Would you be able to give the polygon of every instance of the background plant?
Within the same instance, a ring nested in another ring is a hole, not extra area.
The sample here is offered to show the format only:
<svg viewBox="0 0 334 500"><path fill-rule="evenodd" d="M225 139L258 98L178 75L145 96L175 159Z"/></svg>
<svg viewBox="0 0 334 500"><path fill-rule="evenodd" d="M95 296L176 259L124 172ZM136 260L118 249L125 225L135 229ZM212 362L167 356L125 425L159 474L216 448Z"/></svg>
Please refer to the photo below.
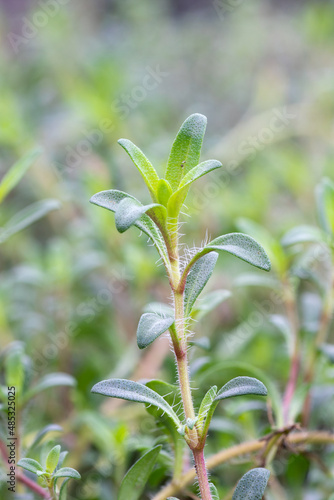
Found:
<svg viewBox="0 0 334 500"><path fill-rule="evenodd" d="M115 497L125 473L137 459L159 443L166 447L166 436L141 405L115 404L90 394L92 381L104 378L159 378L172 383L176 374L168 343L161 337L142 352L136 346L135 330L144 304L154 300L164 301L169 292L163 268L155 266L155 251L133 230L110 237L110 213L94 209L86 202L96 191L116 187L150 203L143 186L116 139L124 136L139 144L162 173L161 160L167 157L176 124L197 110L210 117L202 159L219 158L224 167L195 182L187 200L189 218L184 242L203 241L207 227L211 236L239 231L254 234L235 223L241 215L257 223L277 241L290 229L301 224L317 225L313 189L325 175L332 179L332 131L333 113L331 83L333 5L329 2L242 2L221 19L211 3L206 2L206 11L198 13L193 2L188 12L176 7L177 2L68 2L15 54L8 39L9 32L20 33L24 16L31 20L41 4L26 2L0 2L0 66L2 70L0 112L0 177L38 143L44 151L0 207L1 227L20 210L43 199L58 199L62 206L1 244L0 315L1 348L19 339L32 360L35 379L51 372L69 372L78 382L71 392L45 391L24 415L26 441L50 423L60 423L64 430L50 446L60 443L70 454L67 463L81 472L82 480L69 482L69 495L75 499L108 500ZM285 338L269 316L287 314L282 304L272 288L241 283L249 265L226 254L218 259L208 290L228 289L230 296L205 318L209 338L191 350L190 362L196 408L209 385L223 386L226 381L243 373L263 380L270 393L266 400L246 402L244 397L227 400L216 408L205 452L209 459L219 453L229 461L210 466L211 477L223 499L250 467L262 466L259 448L242 459L234 458L240 446L270 432L265 405L273 393L265 374L283 395L289 378L290 356ZM297 455L282 447L271 464L271 482L266 491L267 498L330 498L333 488L331 474L333 459L331 446L301 442L292 446ZM332 431L334 423L332 397L332 364L319 352L315 381L312 385L310 430ZM292 277L299 313L319 310L319 292L309 280ZM121 109L125 97L144 82L148 67L168 73L145 98ZM171 464L162 452L145 488L149 496L170 479ZM287 247L289 269L306 253L314 243ZM176 497L189 500L193 477ZM269 275L260 271L256 279L273 282L275 270ZM284 110L289 114L285 123L274 118ZM329 274L320 268L319 277L324 284ZM328 328L328 345L333 343L333 326ZM103 136L92 135L106 121ZM11 499L2 483L0 497ZM317 329L316 313L308 328ZM241 363L265 373L249 371ZM269 252L268 245L256 237ZM302 362L308 359L303 349ZM67 156L79 151L79 157Z"/></svg>

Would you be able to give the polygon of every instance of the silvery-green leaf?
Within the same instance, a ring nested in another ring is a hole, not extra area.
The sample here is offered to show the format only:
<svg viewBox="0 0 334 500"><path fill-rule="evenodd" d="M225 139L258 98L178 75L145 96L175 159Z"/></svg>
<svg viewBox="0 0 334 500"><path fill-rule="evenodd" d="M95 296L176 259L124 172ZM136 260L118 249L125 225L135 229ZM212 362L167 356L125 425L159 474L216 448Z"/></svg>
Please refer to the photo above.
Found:
<svg viewBox="0 0 334 500"><path fill-rule="evenodd" d="M59 496L59 500L66 500L66 495L67 485L71 478L67 478L65 479L64 479L60 487Z"/></svg>
<svg viewBox="0 0 334 500"><path fill-rule="evenodd" d="M212 498L212 500L219 500L219 495L217 490L215 486L211 481L209 484L211 496Z"/></svg>
<svg viewBox="0 0 334 500"><path fill-rule="evenodd" d="M320 243L324 241L324 235L322 231L318 228L312 226L304 225L302 226L294 227L285 234L282 239L281 242L283 246L288 246L300 243L306 243L311 242Z"/></svg>
<svg viewBox="0 0 334 500"><path fill-rule="evenodd" d="M72 468L68 467L64 467L58 470L57 470L53 476L55 478L61 478L65 477L68 478L81 479L79 472Z"/></svg>
<svg viewBox="0 0 334 500"><path fill-rule="evenodd" d="M118 493L117 500L138 500L141 496L143 492L150 475L157 460L162 447L161 446L157 446L146 453L129 469L122 482Z"/></svg>
<svg viewBox="0 0 334 500"><path fill-rule="evenodd" d="M261 500L263 496L269 479L270 473L267 469L261 468L255 468L245 474L238 483L233 495L232 500Z"/></svg>
<svg viewBox="0 0 334 500"><path fill-rule="evenodd" d="M149 236L157 249L167 268L169 268L168 252L162 235L159 229L149 216L144 214L133 224L139 229ZM96 205L111 211L115 213L121 201L126 198L130 198L140 204L140 202L130 195L126 193L116 190L110 190L97 193L90 199L90 202Z"/></svg>
<svg viewBox="0 0 334 500"><path fill-rule="evenodd" d="M178 188L182 178L185 175L194 167L198 164L200 156L203 139L205 133L207 121L206 116L197 113L188 117L182 125L174 141L168 161L165 178L170 184L174 192Z"/></svg>
<svg viewBox="0 0 334 500"><path fill-rule="evenodd" d="M133 381L121 379L110 379L98 383L92 388L91 392L108 396L136 402L140 402L158 407L167 413L173 420L178 427L181 423L173 410L163 398L158 394L144 385Z"/></svg>
<svg viewBox="0 0 334 500"><path fill-rule="evenodd" d="M233 379L226 383L218 392L215 398L215 401L226 399L232 397L246 395L252 395L267 396L267 390L263 383L255 378L251 377L240 376Z"/></svg>
<svg viewBox="0 0 334 500"><path fill-rule="evenodd" d="M36 460L29 458L23 458L18 461L17 465L28 471L33 472L31 473L37 474L37 472L45 472L42 466Z"/></svg>
<svg viewBox="0 0 334 500"><path fill-rule="evenodd" d="M144 313L141 317L138 325L137 332L137 343L139 348L142 349L146 347L152 343L158 337L169 329L174 322L174 318L169 317L163 318L159 315L152 313Z"/></svg>
<svg viewBox="0 0 334 500"><path fill-rule="evenodd" d="M154 302L147 304L144 309L144 312L150 313L154 313L162 317L171 316L169 317L174 317L174 311L172 307L164 303L157 302Z"/></svg>
<svg viewBox="0 0 334 500"><path fill-rule="evenodd" d="M212 274L214 268L218 257L218 255L216 252L212 252L207 255L205 255L197 260L190 269L187 276L184 289L184 313L187 318L190 314L193 306L197 298L207 283Z"/></svg>
<svg viewBox="0 0 334 500"><path fill-rule="evenodd" d="M117 230L121 233L125 232L128 229L137 222L140 217L151 209L160 206L156 204L143 205L131 198L124 198L118 205L115 214L115 222Z"/></svg>
<svg viewBox="0 0 334 500"><path fill-rule="evenodd" d="M231 233L219 237L213 240L194 256L188 265L185 272L187 272L194 264L198 260L204 255L208 254L210 252L216 252L223 251L229 253L254 266L267 271L270 271L271 267L270 261L264 249L254 239L247 235L240 233Z"/></svg>
<svg viewBox="0 0 334 500"><path fill-rule="evenodd" d="M0 183L0 203L18 183L26 172L33 164L37 157L40 155L41 151L37 149L28 153L15 163L3 177Z"/></svg>
<svg viewBox="0 0 334 500"><path fill-rule="evenodd" d="M151 194L154 201L157 201L156 193L158 185L159 178L154 168L150 162L141 150L134 144L130 140L124 139L120 139L118 142L128 154L138 169L142 176Z"/></svg>
<svg viewBox="0 0 334 500"><path fill-rule="evenodd" d="M177 190L170 197L168 201L168 212L169 216L173 217L177 217L185 200L190 187L192 183L204 175L222 166L220 162L216 160L207 160L192 168L183 178Z"/></svg>

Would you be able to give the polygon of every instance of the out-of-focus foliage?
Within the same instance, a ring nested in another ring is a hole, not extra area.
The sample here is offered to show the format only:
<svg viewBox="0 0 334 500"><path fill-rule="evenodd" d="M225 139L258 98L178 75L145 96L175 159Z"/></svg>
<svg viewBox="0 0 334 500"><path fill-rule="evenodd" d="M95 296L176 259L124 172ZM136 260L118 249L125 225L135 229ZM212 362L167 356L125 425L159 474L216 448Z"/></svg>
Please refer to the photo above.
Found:
<svg viewBox="0 0 334 500"><path fill-rule="evenodd" d="M157 339L148 352L139 352L136 345L137 324L147 302L167 302L169 293L161 267L155 266L156 254L132 229L120 236L113 228L113 216L88 204L91 195L108 187L130 192L145 203L149 200L145 187L116 140L124 136L138 144L163 174L175 126L195 111L209 116L207 139L201 158L218 158L224 167L196 183L186 203L190 216L185 243L199 245L212 236L242 229L235 221L242 216L255 231L245 231L258 239L269 252L275 271L269 276L239 274L248 267L227 254L219 260L210 289L233 291L206 319L208 342L195 345L202 324L195 325L191 361L192 385L203 395L213 382L221 387L232 377L241 375L258 377L268 388L275 416L282 412L274 391L284 392L289 373L289 332L283 305L271 293L287 270L297 293L303 343L302 358L308 357L319 322L329 268L328 252L314 262L314 245L283 247L280 239L294 226L317 224L314 188L325 175L333 181L333 125L334 111L333 82L334 7L331 1L285 2L209 2L205 11L192 10L177 17L167 1L55 2L55 11L47 11L45 2L26 2L26 10L16 10L2 1L0 24L1 43L0 50L0 177L28 152L38 146L44 151L0 206L0 227L28 206L50 198L58 200L62 207L22 230L1 245L0 272L1 385L5 385L6 348L16 340L24 344L24 364L31 376L24 383L31 388L50 373L67 373L78 382L75 388L48 389L27 405L20 418L23 432L22 458L41 429L50 424L62 425L62 433L44 434L30 456L38 461L59 441L70 452L67 464L80 471L82 481L69 483L69 498L84 500L115 500L126 471L148 450L163 445L146 490L147 499L169 476L173 465L168 453L170 436L153 425L155 418L140 407L106 401L99 407L89 388L103 378L163 379L175 383L175 368L164 338ZM309 454L289 454L283 450L272 465L288 499L328 500L333 490L333 449L315 449L317 461ZM242 403L231 400L214 417L207 455L269 431L263 402ZM311 428L334 429L333 366L324 355L320 360L311 394ZM211 476L221 498L229 494L250 463L217 467ZM298 417L308 389L302 385L291 411ZM330 353L334 339L332 327L321 350ZM0 486L1 499L12 498L5 484ZM269 484L268 499L277 499L277 490ZM18 483L18 494L27 491ZM251 404L258 411L246 412ZM6 470L1 464L2 480Z"/></svg>

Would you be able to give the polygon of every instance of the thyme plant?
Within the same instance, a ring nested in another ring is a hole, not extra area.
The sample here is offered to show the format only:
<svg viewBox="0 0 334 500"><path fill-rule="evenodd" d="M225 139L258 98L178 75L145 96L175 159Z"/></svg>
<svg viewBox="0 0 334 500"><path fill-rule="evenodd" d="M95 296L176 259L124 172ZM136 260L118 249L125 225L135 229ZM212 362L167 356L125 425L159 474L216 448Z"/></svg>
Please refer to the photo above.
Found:
<svg viewBox="0 0 334 500"><path fill-rule="evenodd" d="M200 114L193 114L185 120L175 139L170 153L164 178L160 178L153 166L140 149L127 139L120 139L119 143L128 154L142 176L152 198L152 203L144 205L131 195L117 190L102 191L94 195L90 201L94 204L114 212L116 228L121 234L133 225L146 234L156 247L165 268L173 296L173 307L144 313L140 319L137 331L137 342L140 349L146 348L161 335L169 331L178 373L178 385L181 396L183 411L180 417L164 396L149 386L135 381L115 379L101 381L92 388L93 393L151 405L164 414L186 442L192 453L202 500L218 499L215 487L209 482L204 455L204 449L212 416L219 401L229 398L249 394L266 396L267 390L263 383L255 378L240 376L231 380L218 390L216 386L211 387L204 396L200 408L195 410L189 377L188 354L188 339L195 302L210 278L220 252L226 252L268 272L272 266L263 247L251 237L241 233L226 234L213 239L199 250L195 249L188 258L180 253L180 212L192 183L204 175L221 167L221 163L216 160L209 160L199 163L201 148L207 122L206 117ZM126 475L117 498L129 500L139 498L161 448L157 447L145 454ZM239 483L233 496L234 500L247 498L253 500L262 498L270 472L263 468L256 468L245 475Z"/></svg>

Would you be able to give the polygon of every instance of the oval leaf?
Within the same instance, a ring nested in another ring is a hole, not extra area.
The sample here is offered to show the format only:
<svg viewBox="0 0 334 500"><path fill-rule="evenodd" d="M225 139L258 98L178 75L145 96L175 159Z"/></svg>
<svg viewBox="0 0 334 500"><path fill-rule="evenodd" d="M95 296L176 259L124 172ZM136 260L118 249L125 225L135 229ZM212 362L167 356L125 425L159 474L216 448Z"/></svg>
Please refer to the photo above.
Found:
<svg viewBox="0 0 334 500"><path fill-rule="evenodd" d="M270 473L267 469L261 468L255 468L245 474L238 483L233 495L232 500L261 500L263 496L269 479Z"/></svg>
<svg viewBox="0 0 334 500"><path fill-rule="evenodd" d="M157 249L166 267L169 268L168 252L162 235L159 229L149 216L144 214L133 224L139 229L149 236ZM115 190L106 190L108 191L103 191L96 194L90 199L90 202L96 205L111 211L115 213L121 201L126 198L130 198L140 204L140 202L130 195L121 191Z"/></svg>
<svg viewBox="0 0 334 500"><path fill-rule="evenodd" d="M117 209L115 213L115 222L117 230L121 233L125 232L128 229L145 213L149 210L155 207L157 207L160 205L154 204L146 205L146 207L133 199L129 198L124 198L118 205Z"/></svg>
<svg viewBox="0 0 334 500"><path fill-rule="evenodd" d="M207 283L212 274L214 268L218 257L218 255L216 252L212 252L198 259L190 269L187 275L184 290L184 313L187 318L190 314L196 300L199 295Z"/></svg>
<svg viewBox="0 0 334 500"><path fill-rule="evenodd" d="M254 395L267 396L267 390L263 383L255 378L251 377L240 376L242 377L237 377L231 380L222 387L218 392L215 398L215 401L232 397L251 394Z"/></svg>
<svg viewBox="0 0 334 500"><path fill-rule="evenodd" d="M23 458L19 460L20 461L16 464L26 470L31 472L37 474L37 472L44 472L44 470L43 468L36 460L28 458Z"/></svg>
<svg viewBox="0 0 334 500"><path fill-rule="evenodd" d="M143 492L146 484L156 462L159 454L162 447L159 445L149 451L134 464L129 470L125 476L121 484L117 498L117 500L138 500Z"/></svg>
<svg viewBox="0 0 334 500"><path fill-rule="evenodd" d="M210 409L215 400L217 393L217 386L212 386L207 392L202 400L198 414L197 427L201 430L203 429L204 423Z"/></svg>
<svg viewBox="0 0 334 500"><path fill-rule="evenodd" d="M81 479L79 472L72 468L68 467L65 467L60 469L52 476L55 478L64 478L62 477L77 479Z"/></svg>
<svg viewBox="0 0 334 500"><path fill-rule="evenodd" d="M167 331L174 322L174 318L169 317L165 318L153 313L144 313L141 317L138 325L137 334L137 343L139 348L142 349L149 345L157 338L162 334Z"/></svg>
<svg viewBox="0 0 334 500"><path fill-rule="evenodd" d="M60 445L56 445L55 447L50 450L46 459L46 470L51 473L54 471L57 466L59 460L61 448Z"/></svg>
<svg viewBox="0 0 334 500"><path fill-rule="evenodd" d="M140 402L153 405L165 411L173 420L178 427L180 422L176 414L166 401L159 395L155 392L147 387L139 383L133 381L121 379L110 379L98 383L92 388L91 392L108 396L136 402Z"/></svg>
<svg viewBox="0 0 334 500"><path fill-rule="evenodd" d="M182 125L174 141L168 161L165 178L170 184L174 192L178 188L183 175L187 174L190 170L198 164L200 156L202 144L206 128L207 120L205 116L197 113L188 117Z"/></svg>
<svg viewBox="0 0 334 500"><path fill-rule="evenodd" d="M141 150L134 144L130 140L124 139L120 139L118 142L128 154L133 162L136 166L141 174L151 194L154 201L157 201L156 193L158 185L159 179L158 175L154 168L150 162Z"/></svg>

